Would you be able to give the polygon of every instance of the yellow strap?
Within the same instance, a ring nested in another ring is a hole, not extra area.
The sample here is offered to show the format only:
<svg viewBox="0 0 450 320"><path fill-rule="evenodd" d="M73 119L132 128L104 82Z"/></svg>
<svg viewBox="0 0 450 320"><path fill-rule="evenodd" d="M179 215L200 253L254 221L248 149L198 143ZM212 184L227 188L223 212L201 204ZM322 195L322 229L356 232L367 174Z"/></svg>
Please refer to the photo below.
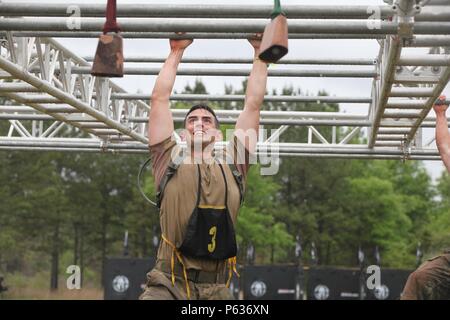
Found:
<svg viewBox="0 0 450 320"><path fill-rule="evenodd" d="M190 299L190 290L185 265L182 260L181 256L176 247L176 246L163 235L161 235L162 239L170 246L172 247L171 268L171 274L172 282L173 286L175 284L174 263L174 253L177 257L178 261L179 261L183 268L183 274L185 282L187 295L188 299Z"/></svg>
<svg viewBox="0 0 450 320"><path fill-rule="evenodd" d="M183 268L183 274L186 286L186 290L188 299L190 299L190 289L187 277L187 274L185 266L182 260L181 256L176 247L176 246L163 235L161 235L162 239L172 248L171 267L171 272L172 282L173 286L175 284L174 263L174 254L176 255L178 260ZM228 280L227 281L226 286L228 289L232 278L233 271L239 278L240 276L238 272L236 267L237 263L237 259L236 256L228 259L227 260L229 272Z"/></svg>
<svg viewBox="0 0 450 320"><path fill-rule="evenodd" d="M237 267L237 260L236 256L232 258L233 260L233 272L238 276L236 277L240 277L240 275L237 270L236 265Z"/></svg>
<svg viewBox="0 0 450 320"><path fill-rule="evenodd" d="M228 268L229 272L227 282L226 281L226 286L228 289L232 278L232 269L230 261L230 259L227 260L228 264Z"/></svg>
<svg viewBox="0 0 450 320"><path fill-rule="evenodd" d="M175 283L174 266L174 250L172 250L171 261L171 276L172 284L174 287Z"/></svg>
<svg viewBox="0 0 450 320"><path fill-rule="evenodd" d="M236 256L228 259L227 258L229 272L228 279L226 285L226 286L228 289L232 278L232 274L233 272L238 276L236 277L240 277L239 273L237 271L236 267L237 261Z"/></svg>
<svg viewBox="0 0 450 320"><path fill-rule="evenodd" d="M223 206L207 205L199 205L198 208L205 209L224 209L227 207Z"/></svg>

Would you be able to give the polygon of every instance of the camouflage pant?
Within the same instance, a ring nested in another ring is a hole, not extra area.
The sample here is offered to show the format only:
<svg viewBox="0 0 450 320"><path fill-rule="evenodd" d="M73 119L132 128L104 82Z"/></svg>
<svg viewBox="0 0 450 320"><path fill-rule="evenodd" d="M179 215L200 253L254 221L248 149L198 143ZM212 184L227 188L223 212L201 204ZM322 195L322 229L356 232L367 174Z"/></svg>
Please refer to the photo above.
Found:
<svg viewBox="0 0 450 320"><path fill-rule="evenodd" d="M438 256L428 260L409 276L401 297L401 300L450 300L450 251L447 251Z"/></svg>
<svg viewBox="0 0 450 320"><path fill-rule="evenodd" d="M175 276L175 285L172 285L171 279L171 275L156 269L154 269L147 274L147 283L144 291L139 298L141 300L184 300L188 299L187 294L185 280L181 277ZM190 300L233 300L234 298L229 288L227 288L225 284L211 283L198 283L188 280L190 291Z"/></svg>

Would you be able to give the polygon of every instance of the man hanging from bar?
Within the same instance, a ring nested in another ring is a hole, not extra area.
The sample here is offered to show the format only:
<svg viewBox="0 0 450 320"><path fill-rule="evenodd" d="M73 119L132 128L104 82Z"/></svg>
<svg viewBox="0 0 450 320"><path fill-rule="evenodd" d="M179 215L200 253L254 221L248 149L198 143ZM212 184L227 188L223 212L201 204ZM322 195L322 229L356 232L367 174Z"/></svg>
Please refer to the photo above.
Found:
<svg viewBox="0 0 450 320"><path fill-rule="evenodd" d="M169 105L169 98L173 88L178 66L185 50L193 40L170 40L171 51L160 72L155 83L151 99L151 110L149 116L149 147L152 160L152 169L157 187L162 240L159 247L155 268L147 274L147 285L140 299L146 300L157 299L234 299L228 287L233 272L237 273L236 268L236 256L237 248L234 228L244 192L244 186L251 156L255 152L259 127L260 111L266 89L267 73L267 64L258 58L261 41L259 35L253 40L249 40L254 49L254 63L248 80L244 108L237 120L235 129L225 149L214 152L214 143L222 139L219 122L213 110L207 105L195 105L188 111L184 121L185 130L179 136L188 145L185 151L178 145L174 137L174 125Z"/></svg>
<svg viewBox="0 0 450 320"><path fill-rule="evenodd" d="M428 260L409 276L401 297L402 300L450 300L450 247L440 254ZM448 106L445 102L445 96L441 96L438 101L433 107L436 114L436 143L442 160L448 172L450 172L450 134L448 130L448 125L446 115L446 111Z"/></svg>

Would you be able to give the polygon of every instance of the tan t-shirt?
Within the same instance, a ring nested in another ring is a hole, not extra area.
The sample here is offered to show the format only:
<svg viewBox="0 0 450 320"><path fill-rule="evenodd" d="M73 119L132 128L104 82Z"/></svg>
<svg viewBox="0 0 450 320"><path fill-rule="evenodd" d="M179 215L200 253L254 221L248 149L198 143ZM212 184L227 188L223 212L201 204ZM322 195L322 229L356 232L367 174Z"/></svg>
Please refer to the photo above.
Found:
<svg viewBox="0 0 450 320"><path fill-rule="evenodd" d="M189 163L190 159L185 159L176 172L166 185L160 208L160 221L162 234L170 241L178 247L182 244L188 223L196 203L198 186L198 170L196 164ZM249 166L249 153L234 134L229 144L222 152L218 152L216 156L222 164L228 184L228 208L234 225L235 226L240 205L240 195L238 185L228 165L224 160L233 161L239 171L242 175L244 184ZM225 183L218 162L214 161L210 164L201 163L201 192L200 205L223 206L225 201ZM179 153L180 148L171 136L165 140L155 145L149 147L152 160L152 168L157 190L171 158ZM195 259L182 256L186 268L208 271L223 271L225 261L219 262L203 259ZM157 256L158 260L170 261L172 254L172 248L165 241L161 241Z"/></svg>

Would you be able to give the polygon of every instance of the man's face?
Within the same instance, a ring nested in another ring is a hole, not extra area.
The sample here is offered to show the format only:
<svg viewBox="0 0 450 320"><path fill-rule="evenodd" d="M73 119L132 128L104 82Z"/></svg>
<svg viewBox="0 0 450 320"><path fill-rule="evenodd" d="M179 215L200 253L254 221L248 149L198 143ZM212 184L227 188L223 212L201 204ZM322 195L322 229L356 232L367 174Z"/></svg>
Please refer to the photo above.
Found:
<svg viewBox="0 0 450 320"><path fill-rule="evenodd" d="M213 115L208 111L200 108L193 111L189 114L186 120L185 126L186 132L183 140L185 140L189 143L201 143L203 148L212 142L221 140L222 136L220 130L216 128L215 119Z"/></svg>

